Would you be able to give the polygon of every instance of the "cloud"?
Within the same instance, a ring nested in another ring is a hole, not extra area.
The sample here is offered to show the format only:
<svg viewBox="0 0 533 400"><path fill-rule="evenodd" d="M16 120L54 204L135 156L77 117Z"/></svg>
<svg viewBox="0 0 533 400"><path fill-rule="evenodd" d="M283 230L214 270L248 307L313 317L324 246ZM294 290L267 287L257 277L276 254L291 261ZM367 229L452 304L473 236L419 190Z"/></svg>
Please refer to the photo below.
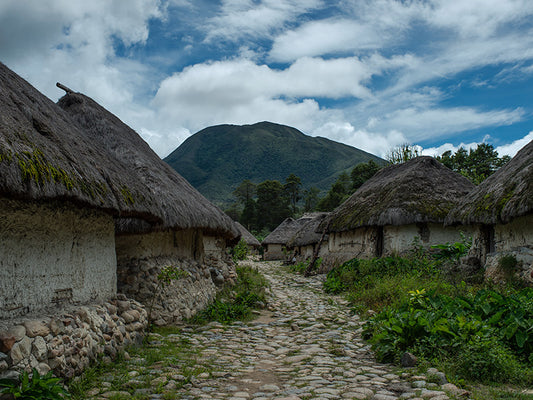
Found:
<svg viewBox="0 0 533 400"><path fill-rule="evenodd" d="M516 140L510 143L496 147L496 150L500 156L507 155L512 157L521 149L533 140L533 130L521 139Z"/></svg>
<svg viewBox="0 0 533 400"><path fill-rule="evenodd" d="M253 38L270 37L273 33L282 29L287 23L296 19L301 15L306 13L311 10L322 7L322 0L261 0L257 1L249 0L223 0L221 8L217 14L206 21L206 42L211 42L217 40L226 40L234 42L246 38Z"/></svg>

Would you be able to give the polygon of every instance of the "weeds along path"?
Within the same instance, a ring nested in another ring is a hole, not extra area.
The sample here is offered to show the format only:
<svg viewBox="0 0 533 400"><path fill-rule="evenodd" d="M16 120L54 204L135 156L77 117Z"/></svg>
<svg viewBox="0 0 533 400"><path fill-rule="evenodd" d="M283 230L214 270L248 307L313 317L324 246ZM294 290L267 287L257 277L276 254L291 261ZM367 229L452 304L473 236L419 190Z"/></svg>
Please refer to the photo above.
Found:
<svg viewBox="0 0 533 400"><path fill-rule="evenodd" d="M379 364L375 361L369 348L360 337L361 322L357 316L351 315L343 299L324 294L322 290L322 276L307 278L287 272L278 262L256 262L252 265L259 268L271 283L268 308L251 322L226 325L211 323L205 326L184 326L179 333L151 336L149 345L98 383L98 387L86 392L94 398L183 399L279 399L293 400L314 399L365 399L388 400L412 398L443 400L449 397L434 384L427 383L424 377L412 377L409 373L394 374L391 366Z"/></svg>

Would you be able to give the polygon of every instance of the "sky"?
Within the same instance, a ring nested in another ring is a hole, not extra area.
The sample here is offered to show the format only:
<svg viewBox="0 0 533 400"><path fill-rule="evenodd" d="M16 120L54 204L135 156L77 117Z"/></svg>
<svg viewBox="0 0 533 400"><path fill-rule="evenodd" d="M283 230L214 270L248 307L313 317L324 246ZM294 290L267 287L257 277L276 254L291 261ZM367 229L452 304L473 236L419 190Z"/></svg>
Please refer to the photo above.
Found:
<svg viewBox="0 0 533 400"><path fill-rule="evenodd" d="M523 0L279 0L0 0L0 60L54 101L65 93L54 86L57 81L98 101L143 136L161 158L169 154L189 136L206 127L221 124L252 124L263 120L293 126L308 135L326 137L384 157L395 146L406 144L422 146L424 153L434 155L463 146L469 148L483 142L494 145L500 154L513 155L533 138L533 0Z"/></svg>

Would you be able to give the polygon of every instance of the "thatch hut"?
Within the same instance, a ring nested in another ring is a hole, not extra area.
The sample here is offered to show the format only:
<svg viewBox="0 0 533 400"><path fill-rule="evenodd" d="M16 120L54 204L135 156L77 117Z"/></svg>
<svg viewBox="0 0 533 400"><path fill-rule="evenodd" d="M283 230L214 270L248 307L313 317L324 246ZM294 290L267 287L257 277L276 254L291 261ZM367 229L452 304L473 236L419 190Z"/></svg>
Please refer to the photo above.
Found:
<svg viewBox="0 0 533 400"><path fill-rule="evenodd" d="M238 240L240 233L231 219L204 197L181 176L155 154L141 137L118 118L85 95L68 91L57 103L85 130L88 139L104 148L107 155L129 171L151 194L150 212L158 216L159 220L153 223L138 218L117 220L115 241L119 275L118 289L142 302L147 302L154 294L154 287L159 270L167 265L179 266L189 277L191 288L182 291L185 282L180 283L165 301L166 307L156 322L163 324L170 323L183 317L187 317L196 310L205 306L214 294L211 275L221 282L221 275L230 280L235 276L233 263L226 252L226 243ZM190 296L185 305L184 295L177 296L175 291L198 293ZM129 199L132 204L143 200L132 195Z"/></svg>
<svg viewBox="0 0 533 400"><path fill-rule="evenodd" d="M312 259L315 254L320 257L327 253L328 243L328 235L325 229L320 230L319 226L323 223L324 219L328 217L329 213L321 212L314 213L308 213L303 216L306 220L299 230L295 233L289 241L288 245L293 251L297 262Z"/></svg>
<svg viewBox="0 0 533 400"><path fill-rule="evenodd" d="M263 257L266 260L286 260L290 257L292 258L291 248L288 244L291 239L297 232L309 219L303 217L296 220L290 217L284 220L281 224L264 239L261 244L265 250Z"/></svg>
<svg viewBox="0 0 533 400"><path fill-rule="evenodd" d="M444 227L443 223L448 212L475 187L469 180L457 173L452 171L431 157L418 157L405 163L391 166L381 170L358 189L355 193L336 209L324 223L328 225L329 236L328 251L328 263L334 265L356 257L367 258L398 254L408 251L412 246L414 240L418 240L421 245L427 247L436 244L457 241L460 237L459 230L452 227Z"/></svg>
<svg viewBox="0 0 533 400"><path fill-rule="evenodd" d="M161 219L149 212L150 194L123 166L106 157L103 151L84 134L63 110L0 62L0 255L0 319L9 318L37 311L63 303L85 303L107 299L116 293L116 262L113 215L121 215L133 217L145 216L154 222ZM143 200L131 204L124 191Z"/></svg>
<svg viewBox="0 0 533 400"><path fill-rule="evenodd" d="M258 254L261 246L261 244L243 225L238 222L235 222L238 229L241 235L241 240L244 240L248 248L248 253L251 254Z"/></svg>
<svg viewBox="0 0 533 400"><path fill-rule="evenodd" d="M522 264L524 278L533 281L531 274L533 270L533 141L524 147L505 165L484 181L462 199L456 207L452 209L445 222L450 225L456 225L460 224L473 227L473 243L470 255L479 259L482 264L490 264L497 260L502 254L513 254Z"/></svg>

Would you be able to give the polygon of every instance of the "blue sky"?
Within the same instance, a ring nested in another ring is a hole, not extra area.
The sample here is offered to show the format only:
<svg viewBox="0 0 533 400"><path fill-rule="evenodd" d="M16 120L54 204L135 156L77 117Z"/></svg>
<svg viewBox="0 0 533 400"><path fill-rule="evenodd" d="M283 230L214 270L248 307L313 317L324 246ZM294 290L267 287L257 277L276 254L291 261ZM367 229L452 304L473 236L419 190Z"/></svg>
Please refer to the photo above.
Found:
<svg viewBox="0 0 533 400"><path fill-rule="evenodd" d="M68 0L3 0L0 4L0 60L55 101L63 94L55 86L56 81L89 95L137 130L160 156L166 156L193 133L208 126L222 123L248 124L266 120L293 126L310 135L327 137L382 156L399 143L420 144L428 155L463 146L470 147L484 141L493 144L501 154L512 154L533 139L533 1L529 0L356 0L335 2L318 0Z"/></svg>

